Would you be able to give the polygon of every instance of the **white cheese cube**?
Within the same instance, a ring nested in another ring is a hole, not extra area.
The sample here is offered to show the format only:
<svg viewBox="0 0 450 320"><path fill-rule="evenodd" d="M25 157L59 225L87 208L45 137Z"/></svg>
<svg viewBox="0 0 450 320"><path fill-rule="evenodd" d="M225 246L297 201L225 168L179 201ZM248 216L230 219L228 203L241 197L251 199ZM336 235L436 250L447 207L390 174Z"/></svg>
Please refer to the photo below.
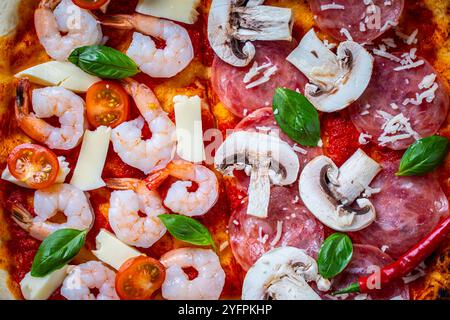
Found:
<svg viewBox="0 0 450 320"><path fill-rule="evenodd" d="M26 300L44 300L48 299L59 286L61 286L67 274L68 264L60 269L53 272L46 276L42 278L36 278L31 276L31 273L26 274L26 275L20 284L22 293Z"/></svg>
<svg viewBox="0 0 450 320"><path fill-rule="evenodd" d="M124 263L131 258L133 258L144 254L122 242L118 239L111 233L104 229L101 229L100 233L96 236L96 242L97 250L92 253L100 260L114 268L114 269L119 270L123 263Z"/></svg>
<svg viewBox="0 0 450 320"><path fill-rule="evenodd" d="M70 62L50 61L27 69L16 74L15 77L27 77L34 83L45 86L60 86L75 92L86 92L91 85L102 80L85 72Z"/></svg>
<svg viewBox="0 0 450 320"><path fill-rule="evenodd" d="M178 142L177 147L177 154L183 159L190 162L199 163L205 160L205 151L203 137L201 106L201 100L198 96L190 97L180 95L173 98L176 123L176 130Z"/></svg>
<svg viewBox="0 0 450 320"><path fill-rule="evenodd" d="M157 17L164 18L189 24L194 24L197 20L199 14L196 9L200 3L200 0L140 0L136 8L136 12L143 14Z"/></svg>
<svg viewBox="0 0 450 320"><path fill-rule="evenodd" d="M106 185L101 176L103 171L107 155L112 129L109 127L102 126L93 131L86 130L84 135L80 154L74 172L74 174L70 183L81 190L86 191L94 190L102 187Z"/></svg>

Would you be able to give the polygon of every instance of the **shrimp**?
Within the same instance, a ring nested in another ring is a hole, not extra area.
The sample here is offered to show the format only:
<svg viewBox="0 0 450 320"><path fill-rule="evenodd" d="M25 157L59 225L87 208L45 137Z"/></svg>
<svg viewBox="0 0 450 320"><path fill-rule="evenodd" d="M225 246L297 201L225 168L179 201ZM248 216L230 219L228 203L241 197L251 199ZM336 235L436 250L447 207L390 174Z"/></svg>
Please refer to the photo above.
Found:
<svg viewBox="0 0 450 320"><path fill-rule="evenodd" d="M109 213L109 221L112 228L119 239L130 245L145 248L149 248L163 236L166 232L166 228L157 215L168 213L163 206L162 201L159 195L156 191L150 191L143 181L135 179L107 179L106 183L109 188L123 190L125 191L114 191L111 195ZM140 217L139 211L145 212L146 217Z"/></svg>
<svg viewBox="0 0 450 320"><path fill-rule="evenodd" d="M32 95L32 105L35 113L30 112L30 83L28 79L19 79L17 87L17 94L15 108L15 115L19 126L28 136L41 143L48 145L51 149L70 150L77 146L80 142L86 126L84 113L85 104L82 98L67 89L60 87L49 87L41 89L34 89ZM41 118L48 118L52 116L59 116L60 128L54 127Z"/></svg>
<svg viewBox="0 0 450 320"><path fill-rule="evenodd" d="M188 33L185 28L173 22L155 17L139 14L131 15L117 15L100 18L103 25L110 26L122 29L134 29L139 32L133 33L133 39L130 46L127 51L127 55L135 61L143 72L154 78L169 78L174 76L186 68L194 58L194 52L192 42ZM165 40L166 44L165 49L158 49L154 41L149 36Z"/></svg>
<svg viewBox="0 0 450 320"><path fill-rule="evenodd" d="M126 81L124 86L126 90L133 98L142 116L132 121L122 123L112 131L112 141L115 152L119 155L123 162L142 171L146 174L164 168L174 157L176 146L176 135L175 126L161 107L153 92L145 84L140 84L130 79ZM144 123L144 119L148 124L149 128L152 133L152 137L147 140L141 140L141 134Z"/></svg>
<svg viewBox="0 0 450 320"><path fill-rule="evenodd" d="M73 186L68 184L57 184L43 190L36 191L34 195L34 206L35 218L23 205L17 204L13 205L12 210L12 217L15 222L33 237L39 240L43 240L57 230L70 228L80 230L90 229L94 220L94 215L89 201L84 192ZM63 223L50 222L49 220L55 216L61 211L66 216L67 221Z"/></svg>
<svg viewBox="0 0 450 320"><path fill-rule="evenodd" d="M115 289L115 279L116 275L115 272L108 268L100 262L96 261L90 261L83 264L73 267L65 279L61 288L61 295L70 300L120 300ZM96 297L90 290L95 288L99 290Z"/></svg>
<svg viewBox="0 0 450 320"><path fill-rule="evenodd" d="M169 176L182 180L174 183L170 187L164 200L164 205L174 212L188 216L198 216L207 213L215 204L219 196L219 187L217 178L213 171L204 166L190 163L182 160L173 160L166 168L155 173L146 178L147 184L150 189L155 189ZM198 188L194 191L190 193L188 189L193 186L193 182L197 183Z"/></svg>
<svg viewBox="0 0 450 320"><path fill-rule="evenodd" d="M35 12L35 26L38 38L49 56L56 60L63 61L67 60L74 49L84 46L95 45L102 43L103 36L101 27L94 16L87 10L82 9L74 4L69 0L42 0ZM65 35L60 34L65 32Z"/></svg>
<svg viewBox="0 0 450 320"><path fill-rule="evenodd" d="M222 268L218 257L211 249L187 248L182 248L170 251L162 256L160 260L162 264L166 267L166 276L162 286L162 295L165 299L172 300L215 300L219 299L225 283L225 273ZM198 277L190 281L183 268L193 267L198 273Z"/></svg>

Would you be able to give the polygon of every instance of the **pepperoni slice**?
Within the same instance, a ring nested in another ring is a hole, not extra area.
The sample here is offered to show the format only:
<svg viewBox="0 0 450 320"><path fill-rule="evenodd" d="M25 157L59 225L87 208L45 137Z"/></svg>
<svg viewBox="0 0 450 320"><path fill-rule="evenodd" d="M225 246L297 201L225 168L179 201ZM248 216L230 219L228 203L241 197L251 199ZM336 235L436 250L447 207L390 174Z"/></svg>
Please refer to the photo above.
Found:
<svg viewBox="0 0 450 320"><path fill-rule="evenodd" d="M347 267L343 272L333 279L333 289L336 290L344 288L357 281L358 277L368 275L376 272L376 269L383 267L394 261L391 257L377 248L369 245L354 244L353 249L353 255L352 259ZM367 299L382 300L386 300L398 297L406 300L409 299L409 290L402 280L398 280L381 290L370 293ZM346 297L346 299L357 299L358 297L354 293ZM363 298L361 295L359 298Z"/></svg>
<svg viewBox="0 0 450 320"><path fill-rule="evenodd" d="M229 226L229 233L231 246L234 256L243 269L247 270L266 252L274 247L287 246L293 246L306 250L311 256L316 257L319 249L324 239L324 228L308 211L299 198L297 186L290 187L272 187L271 194L268 218L264 219L257 218L247 214L247 207L246 203L238 210L231 215Z"/></svg>
<svg viewBox="0 0 450 320"><path fill-rule="evenodd" d="M360 0L310 0L310 6L315 16L316 21L319 27L335 38L341 41L347 40L347 37L343 29L346 29L354 41L362 43L371 41L378 37L393 26L397 24L404 7L404 0L389 0L391 1L379 0L364 1Z"/></svg>
<svg viewBox="0 0 450 320"><path fill-rule="evenodd" d="M436 226L440 219L448 214L448 201L437 180L430 175L418 177L400 177L394 176L400 162L382 162L383 170L374 180L371 187L381 189L380 193L373 195L371 200L376 210L377 218L369 227L358 232L354 233L355 239L362 243L374 245L379 248L387 246L386 253L395 258L399 257L426 235Z"/></svg>
<svg viewBox="0 0 450 320"><path fill-rule="evenodd" d="M277 87L284 87L295 90L297 89L302 90L308 81L302 73L285 59L295 47L295 43L283 42L271 42L269 43L255 43L256 51L256 55L254 61L244 68L237 68L226 63L216 56L213 63L212 70L212 84L214 89L222 103L234 114L239 117L243 117L260 108L272 106L273 96ZM264 73L273 67L277 67L276 72L270 76L270 80L253 88L245 88L254 81L260 79ZM248 83L244 83L244 78L255 62L260 67L265 65L258 75L251 79Z"/></svg>
<svg viewBox="0 0 450 320"><path fill-rule="evenodd" d="M425 59L417 57L416 61L424 60L424 64L416 68L399 71L393 69L402 65L392 60L376 56L374 63L374 70L371 82L362 97L349 108L352 121L361 133L370 135L372 140L380 145L396 150L405 149L417 139L429 136L436 133L446 118L449 106L449 98L446 92L444 83L438 76L429 89L423 87L424 82L428 87L437 73ZM391 117L405 118L414 132L404 129L386 135L383 128ZM417 100L416 94L424 95L427 90L432 90L437 87L433 99L429 101L425 98ZM399 53L394 56L401 57ZM414 102L408 103L407 99ZM395 137L395 139L388 138L384 137Z"/></svg>

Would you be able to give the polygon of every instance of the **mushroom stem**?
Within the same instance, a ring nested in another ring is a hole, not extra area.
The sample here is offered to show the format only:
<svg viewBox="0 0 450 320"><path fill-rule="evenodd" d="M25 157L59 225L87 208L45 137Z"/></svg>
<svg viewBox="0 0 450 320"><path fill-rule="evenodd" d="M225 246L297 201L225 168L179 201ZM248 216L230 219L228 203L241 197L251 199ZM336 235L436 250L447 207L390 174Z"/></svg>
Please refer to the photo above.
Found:
<svg viewBox="0 0 450 320"><path fill-rule="evenodd" d="M375 161L364 153L360 148L339 168L339 173L336 181L331 181L328 186L330 191L332 192L335 198L340 200L344 204L351 204L364 192L375 177L381 170L381 166Z"/></svg>
<svg viewBox="0 0 450 320"><path fill-rule="evenodd" d="M291 9L270 6L258 5L259 6L235 7L232 10L232 28L235 30L233 34L234 38L241 41L249 41L262 40L266 41L281 40L291 41L292 37L292 32L293 22Z"/></svg>
<svg viewBox="0 0 450 320"><path fill-rule="evenodd" d="M267 218L268 214L268 209L270 197L270 184L269 170L271 161L270 158L261 158L258 164L252 166L250 178L250 182L248 192L248 203L247 214L255 216L262 218Z"/></svg>

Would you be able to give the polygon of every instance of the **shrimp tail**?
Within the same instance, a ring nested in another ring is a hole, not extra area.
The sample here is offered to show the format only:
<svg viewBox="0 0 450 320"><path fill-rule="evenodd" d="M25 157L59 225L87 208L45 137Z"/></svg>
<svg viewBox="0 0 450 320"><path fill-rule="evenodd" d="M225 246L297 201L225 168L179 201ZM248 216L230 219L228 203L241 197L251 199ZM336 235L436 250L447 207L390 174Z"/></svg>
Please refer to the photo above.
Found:
<svg viewBox="0 0 450 320"><path fill-rule="evenodd" d="M111 189L118 190L137 190L140 182L141 181L137 179L117 178L108 178L110 179L105 179L106 186Z"/></svg>
<svg viewBox="0 0 450 320"><path fill-rule="evenodd" d="M15 109L16 119L20 119L29 114L29 110L30 98L29 94L30 90L30 81L27 79L19 79L17 86L16 93Z"/></svg>
<svg viewBox="0 0 450 320"><path fill-rule="evenodd" d="M20 204L14 204L11 209L12 213L11 214L13 221L26 231L29 231L32 225L32 222L33 218L31 214L25 207Z"/></svg>
<svg viewBox="0 0 450 320"><path fill-rule="evenodd" d="M148 189L152 191L156 189L167 179L170 174L170 171L166 169L162 169L162 170L157 171L147 177L144 181L145 182Z"/></svg>
<svg viewBox="0 0 450 320"><path fill-rule="evenodd" d="M134 15L116 14L118 15L107 15L103 16L98 19L102 25L109 27L120 29L130 30L131 29L135 29Z"/></svg>

